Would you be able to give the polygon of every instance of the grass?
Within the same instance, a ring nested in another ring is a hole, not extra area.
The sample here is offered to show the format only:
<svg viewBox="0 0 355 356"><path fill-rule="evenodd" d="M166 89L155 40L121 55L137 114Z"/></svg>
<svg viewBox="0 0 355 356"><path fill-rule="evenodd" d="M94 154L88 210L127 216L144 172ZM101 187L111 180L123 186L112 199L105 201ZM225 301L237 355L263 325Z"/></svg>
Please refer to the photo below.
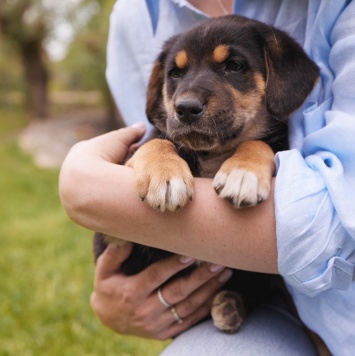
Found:
<svg viewBox="0 0 355 356"><path fill-rule="evenodd" d="M1 252L0 267L0 355L116 355L157 355L164 345L159 342L118 335L102 326L90 309L89 302L94 271L91 248L91 237L92 233L77 226L68 219L60 205L57 189L58 171L37 169L32 162L17 146L16 138L19 131L26 123L20 110L7 111L0 110L0 248Z"/></svg>

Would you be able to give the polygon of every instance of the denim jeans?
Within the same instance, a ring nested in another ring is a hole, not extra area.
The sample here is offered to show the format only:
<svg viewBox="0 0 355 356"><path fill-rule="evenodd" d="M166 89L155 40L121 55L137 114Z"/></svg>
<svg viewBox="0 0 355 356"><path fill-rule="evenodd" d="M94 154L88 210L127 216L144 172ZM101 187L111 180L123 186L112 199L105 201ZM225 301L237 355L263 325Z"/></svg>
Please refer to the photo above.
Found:
<svg viewBox="0 0 355 356"><path fill-rule="evenodd" d="M282 306L274 305L260 305L248 316L241 328L237 333L232 335L223 333L215 328L211 320L208 320L193 327L175 338L162 353L161 356L226 356L231 355L264 356L297 356L302 355L309 356L318 355L314 345L305 332L300 322L285 310Z"/></svg>

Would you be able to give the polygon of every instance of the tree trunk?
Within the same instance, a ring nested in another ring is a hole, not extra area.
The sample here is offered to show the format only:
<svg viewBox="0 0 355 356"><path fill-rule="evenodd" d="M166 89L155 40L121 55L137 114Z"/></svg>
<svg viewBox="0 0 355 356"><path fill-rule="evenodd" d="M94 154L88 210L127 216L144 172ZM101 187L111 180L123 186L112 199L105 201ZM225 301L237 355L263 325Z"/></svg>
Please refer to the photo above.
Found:
<svg viewBox="0 0 355 356"><path fill-rule="evenodd" d="M27 109L31 118L40 119L48 118L48 72L46 67L40 42L34 42L20 43L21 56L24 68L24 72L27 83Z"/></svg>

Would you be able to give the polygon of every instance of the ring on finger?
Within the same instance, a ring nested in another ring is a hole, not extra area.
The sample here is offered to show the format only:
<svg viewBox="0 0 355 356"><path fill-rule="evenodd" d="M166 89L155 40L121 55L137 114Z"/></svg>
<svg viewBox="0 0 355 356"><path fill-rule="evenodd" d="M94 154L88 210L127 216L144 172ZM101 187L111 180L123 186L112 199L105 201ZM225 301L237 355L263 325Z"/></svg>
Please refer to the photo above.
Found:
<svg viewBox="0 0 355 356"><path fill-rule="evenodd" d="M178 322L180 324L184 323L183 322L183 319L181 318L177 312L176 308L174 307L173 306L170 310L173 316L177 323Z"/></svg>
<svg viewBox="0 0 355 356"><path fill-rule="evenodd" d="M158 298L163 305L167 308L171 308L174 306L170 304L164 299L164 298L162 294L162 290L160 287L157 292Z"/></svg>

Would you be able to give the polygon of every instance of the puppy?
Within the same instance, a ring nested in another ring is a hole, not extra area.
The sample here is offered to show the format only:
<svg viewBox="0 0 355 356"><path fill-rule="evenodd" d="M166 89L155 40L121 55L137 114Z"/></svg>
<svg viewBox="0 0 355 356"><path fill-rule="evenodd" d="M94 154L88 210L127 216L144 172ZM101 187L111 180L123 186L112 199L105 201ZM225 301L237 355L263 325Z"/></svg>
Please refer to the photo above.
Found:
<svg viewBox="0 0 355 356"><path fill-rule="evenodd" d="M142 200L159 212L180 210L193 197L194 177L213 177L213 187L218 195L227 201L235 208L254 206L268 199L271 183L275 171L274 152L287 149L287 121L290 114L300 106L311 91L319 75L318 67L310 60L299 45L284 32L259 22L235 15L205 20L187 31L168 40L154 65L148 86L146 112L149 119L156 129L156 138L142 145L126 164L134 170L136 191ZM212 316L216 327L226 332L237 332L248 312L259 303L273 300L277 296L285 295L280 277L243 271L235 271L226 291L220 292L213 303ZM126 274L134 274L156 261L171 256L171 252L135 245L133 252L122 268ZM111 239L98 234L95 239L95 256L99 255Z"/></svg>

